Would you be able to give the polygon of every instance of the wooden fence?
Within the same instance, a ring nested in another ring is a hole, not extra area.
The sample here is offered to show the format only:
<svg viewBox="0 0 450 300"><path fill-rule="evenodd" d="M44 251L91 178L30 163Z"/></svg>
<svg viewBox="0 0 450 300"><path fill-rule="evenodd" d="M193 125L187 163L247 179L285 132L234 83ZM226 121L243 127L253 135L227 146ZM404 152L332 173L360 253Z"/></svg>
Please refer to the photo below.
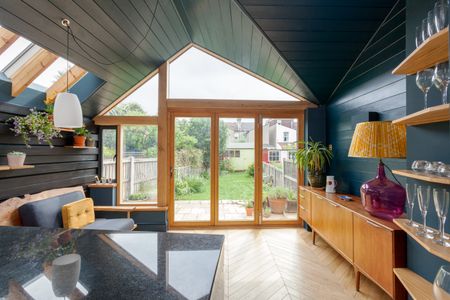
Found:
<svg viewBox="0 0 450 300"><path fill-rule="evenodd" d="M263 173L264 183L271 185L274 187L283 187L287 188L296 192L298 188L297 171L297 167L293 161L288 160L284 160L282 164L282 169L277 168L276 166L265 162L263 162Z"/></svg>

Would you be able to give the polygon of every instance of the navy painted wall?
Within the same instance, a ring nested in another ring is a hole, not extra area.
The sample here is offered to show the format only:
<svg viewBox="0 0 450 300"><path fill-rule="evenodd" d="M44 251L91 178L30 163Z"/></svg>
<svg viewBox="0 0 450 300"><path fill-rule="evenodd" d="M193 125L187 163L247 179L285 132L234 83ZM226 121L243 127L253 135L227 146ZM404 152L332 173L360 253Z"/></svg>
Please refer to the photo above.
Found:
<svg viewBox="0 0 450 300"><path fill-rule="evenodd" d="M399 64L405 57L405 0L400 0L392 9L373 37L371 41L350 70L342 83L329 101L327 107L327 143L333 146L334 158L329 173L336 176L339 191L360 195L359 190L363 182L374 177L376 173L378 161L374 159L348 158L348 151L357 119L369 112L379 112L379 120L391 120L405 115L406 109L406 80L404 76L396 76L391 74L393 68ZM406 165L405 159L386 159L385 162L393 169L404 169Z"/></svg>
<svg viewBox="0 0 450 300"><path fill-rule="evenodd" d="M420 159L450 163L450 122L443 122L441 123L410 127L407 129L407 148L408 152L407 163L409 167L414 160ZM408 255L407 260L408 267L430 281L434 279L436 273L441 265L448 263L428 253L412 239L408 237L407 246ZM406 50L407 54L411 53L415 47L414 37L415 35L415 28L427 14L428 10L432 9L435 1L431 0L407 0L406 39ZM423 95L416 86L415 81L415 76L408 76L407 81L407 112L408 114L421 110L424 106ZM440 94L434 87L430 90L429 99L429 106L441 104ZM438 220L436 216L434 205L431 199L430 204L428 222L430 226L438 227ZM433 187L445 187L441 185L431 185L425 182L407 180L410 182ZM414 212L415 220L421 222L422 219L417 206ZM447 222L446 231L450 233L450 222Z"/></svg>

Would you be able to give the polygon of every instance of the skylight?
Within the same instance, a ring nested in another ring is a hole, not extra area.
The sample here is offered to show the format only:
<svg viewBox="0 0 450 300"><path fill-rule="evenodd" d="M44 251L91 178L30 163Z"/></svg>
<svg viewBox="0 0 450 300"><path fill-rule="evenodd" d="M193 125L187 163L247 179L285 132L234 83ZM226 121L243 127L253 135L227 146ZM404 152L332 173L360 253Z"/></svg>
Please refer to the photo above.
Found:
<svg viewBox="0 0 450 300"><path fill-rule="evenodd" d="M54 62L43 72L31 83L38 85L46 90L48 88L61 77L64 76L67 70L67 66L66 62L67 62L65 59L60 57ZM70 62L69 63L69 68L71 68L74 64Z"/></svg>
<svg viewBox="0 0 450 300"><path fill-rule="evenodd" d="M123 100L110 111L106 115L125 116L156 116L158 113L158 87L159 77L157 73L155 76L154 76L134 91Z"/></svg>
<svg viewBox="0 0 450 300"><path fill-rule="evenodd" d="M19 37L13 44L0 55L0 70L4 71L5 67L8 65L24 51L28 47L33 43L22 37Z"/></svg>
<svg viewBox="0 0 450 300"><path fill-rule="evenodd" d="M192 47L170 64L169 80L169 98L188 99L219 99L252 100L268 100L297 101L299 100L265 82L254 77L194 47Z"/></svg>

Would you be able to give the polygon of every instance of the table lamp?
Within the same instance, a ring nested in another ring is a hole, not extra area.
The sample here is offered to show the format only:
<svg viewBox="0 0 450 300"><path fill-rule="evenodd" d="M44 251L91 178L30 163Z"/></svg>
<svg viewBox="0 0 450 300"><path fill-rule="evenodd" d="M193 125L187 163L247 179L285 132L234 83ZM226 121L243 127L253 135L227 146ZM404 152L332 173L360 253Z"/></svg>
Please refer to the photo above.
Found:
<svg viewBox="0 0 450 300"><path fill-rule="evenodd" d="M348 155L350 157L375 158L379 158L378 173L376 177L364 183L360 188L362 204L369 213L374 216L389 220L400 217L404 210L406 195L405 189L399 184L388 179L385 174L384 164L382 158L406 158L406 127L403 125L392 124L391 122L377 121L375 122L363 122L356 125Z"/></svg>

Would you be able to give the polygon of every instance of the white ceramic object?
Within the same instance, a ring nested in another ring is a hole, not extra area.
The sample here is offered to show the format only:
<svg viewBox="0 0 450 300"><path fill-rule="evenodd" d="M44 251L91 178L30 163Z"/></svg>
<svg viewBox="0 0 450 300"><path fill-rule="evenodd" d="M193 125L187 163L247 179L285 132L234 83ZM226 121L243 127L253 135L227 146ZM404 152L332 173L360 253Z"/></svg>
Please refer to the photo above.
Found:
<svg viewBox="0 0 450 300"><path fill-rule="evenodd" d="M336 193L336 190L337 182L334 178L334 176L327 176L326 179L326 193Z"/></svg>
<svg viewBox="0 0 450 300"><path fill-rule="evenodd" d="M9 153L7 154L8 166L11 168L18 168L23 167L25 161L26 155L27 154L13 154Z"/></svg>

